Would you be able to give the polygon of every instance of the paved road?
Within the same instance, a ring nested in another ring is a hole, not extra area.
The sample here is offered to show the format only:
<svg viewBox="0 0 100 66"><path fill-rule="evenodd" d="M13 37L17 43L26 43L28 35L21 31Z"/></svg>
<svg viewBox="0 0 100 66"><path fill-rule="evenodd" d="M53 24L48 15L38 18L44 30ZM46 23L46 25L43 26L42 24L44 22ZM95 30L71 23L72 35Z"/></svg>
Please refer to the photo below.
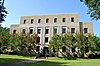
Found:
<svg viewBox="0 0 100 66"><path fill-rule="evenodd" d="M45 60L43 59L35 59L31 60L23 61L12 63L1 65L0 66L26 66L24 65L33 63Z"/></svg>

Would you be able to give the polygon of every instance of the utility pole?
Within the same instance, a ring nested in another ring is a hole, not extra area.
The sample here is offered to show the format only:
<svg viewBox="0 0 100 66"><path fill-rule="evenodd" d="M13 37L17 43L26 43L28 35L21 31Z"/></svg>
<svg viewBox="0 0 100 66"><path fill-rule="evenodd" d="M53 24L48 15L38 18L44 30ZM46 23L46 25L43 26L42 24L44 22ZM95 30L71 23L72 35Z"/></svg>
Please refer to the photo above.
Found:
<svg viewBox="0 0 100 66"><path fill-rule="evenodd" d="M0 24L1 22L1 18L3 17L1 17L3 6L4 8L4 2L5 0L2 1L2 0L0 0L1 1L3 2L1 2L0 7L1 5L0 12ZM1 27L1 23L0 25Z"/></svg>

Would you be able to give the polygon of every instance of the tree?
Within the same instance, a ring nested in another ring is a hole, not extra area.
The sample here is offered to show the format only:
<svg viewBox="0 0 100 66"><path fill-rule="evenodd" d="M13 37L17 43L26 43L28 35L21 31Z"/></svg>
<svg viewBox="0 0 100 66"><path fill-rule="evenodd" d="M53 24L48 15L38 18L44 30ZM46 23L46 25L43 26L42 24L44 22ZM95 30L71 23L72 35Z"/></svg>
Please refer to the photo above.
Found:
<svg viewBox="0 0 100 66"><path fill-rule="evenodd" d="M88 9L88 14L90 14L90 16L92 19L92 20L96 19L94 20L99 20L100 18L100 0L80 0L80 1L85 3L87 5Z"/></svg>
<svg viewBox="0 0 100 66"><path fill-rule="evenodd" d="M59 55L58 56L59 49L60 49L62 45L61 42L61 36L57 34L55 34L51 39L49 43L50 43L51 48L57 51L57 58Z"/></svg>
<svg viewBox="0 0 100 66"><path fill-rule="evenodd" d="M9 36L10 38L9 33L9 28L6 28L0 27L0 51L3 52L6 50L9 43Z"/></svg>
<svg viewBox="0 0 100 66"><path fill-rule="evenodd" d="M8 12L7 12L5 7L4 6L4 1L6 0L3 0L3 2L0 2L1 6L0 4L0 22L1 24L4 20L5 22L6 14L8 14Z"/></svg>

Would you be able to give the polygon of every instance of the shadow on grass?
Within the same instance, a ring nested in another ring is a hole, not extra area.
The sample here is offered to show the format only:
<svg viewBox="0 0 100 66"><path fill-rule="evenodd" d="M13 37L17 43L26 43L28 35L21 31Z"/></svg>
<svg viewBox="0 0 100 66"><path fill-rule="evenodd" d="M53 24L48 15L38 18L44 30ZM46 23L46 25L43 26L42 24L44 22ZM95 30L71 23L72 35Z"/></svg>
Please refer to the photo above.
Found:
<svg viewBox="0 0 100 66"><path fill-rule="evenodd" d="M40 61L42 62L37 62L32 64L28 64L25 66L69 66L69 63L65 62L59 62L47 61Z"/></svg>
<svg viewBox="0 0 100 66"><path fill-rule="evenodd" d="M12 62L17 62L25 60L26 59L20 59L8 58L0 58L0 66L5 64L14 63Z"/></svg>

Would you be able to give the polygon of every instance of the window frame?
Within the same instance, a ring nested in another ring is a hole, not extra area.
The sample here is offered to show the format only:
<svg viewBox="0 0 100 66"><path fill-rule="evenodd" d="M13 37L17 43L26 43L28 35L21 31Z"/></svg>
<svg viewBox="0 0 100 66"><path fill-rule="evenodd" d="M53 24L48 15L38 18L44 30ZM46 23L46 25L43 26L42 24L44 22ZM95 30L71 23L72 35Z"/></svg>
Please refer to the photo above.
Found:
<svg viewBox="0 0 100 66"><path fill-rule="evenodd" d="M49 23L49 18L46 18L46 23Z"/></svg>
<svg viewBox="0 0 100 66"><path fill-rule="evenodd" d="M73 17L71 17L71 22L74 22L75 20L75 18Z"/></svg>
<svg viewBox="0 0 100 66"><path fill-rule="evenodd" d="M75 32L75 28L71 28L71 33L74 34Z"/></svg>
<svg viewBox="0 0 100 66"><path fill-rule="evenodd" d="M45 38L45 43L48 43L49 39L49 37L46 37ZM47 41L46 39L47 38Z"/></svg>
<svg viewBox="0 0 100 66"><path fill-rule="evenodd" d="M26 20L27 22L26 18L23 23L24 24L26 24Z"/></svg>
<svg viewBox="0 0 100 66"><path fill-rule="evenodd" d="M58 22L57 21L57 18L54 18L54 23Z"/></svg>
<svg viewBox="0 0 100 66"><path fill-rule="evenodd" d="M37 30L37 34L41 34L41 28L38 28ZM38 32L38 30L39 30L39 31Z"/></svg>
<svg viewBox="0 0 100 66"><path fill-rule="evenodd" d="M26 29L22 29L22 33L25 34L26 33Z"/></svg>
<svg viewBox="0 0 100 66"><path fill-rule="evenodd" d="M41 19L38 19L38 23L41 23Z"/></svg>
<svg viewBox="0 0 100 66"><path fill-rule="evenodd" d="M62 22L66 22L66 18L62 18Z"/></svg>
<svg viewBox="0 0 100 66"><path fill-rule="evenodd" d="M35 19L31 19L31 24L33 24L34 20Z"/></svg>
<svg viewBox="0 0 100 66"><path fill-rule="evenodd" d="M66 33L66 27L64 26L62 26L62 34ZM64 28L64 32L63 30Z"/></svg>
<svg viewBox="0 0 100 66"><path fill-rule="evenodd" d="M84 28L84 34L88 33L88 28ZM86 31L85 32L85 30L86 30Z"/></svg>

